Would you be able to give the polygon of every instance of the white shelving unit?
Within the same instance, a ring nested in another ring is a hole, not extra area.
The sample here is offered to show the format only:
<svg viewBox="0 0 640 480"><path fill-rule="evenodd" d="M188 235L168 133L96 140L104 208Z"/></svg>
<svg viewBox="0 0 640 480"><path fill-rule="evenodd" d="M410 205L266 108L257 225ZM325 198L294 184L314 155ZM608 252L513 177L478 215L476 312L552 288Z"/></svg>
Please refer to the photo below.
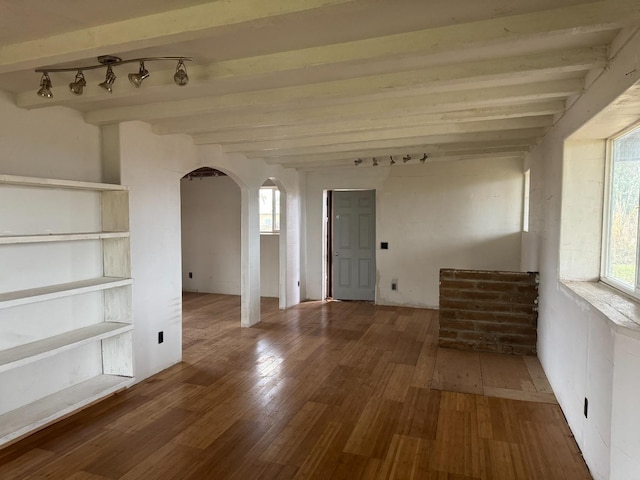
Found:
<svg viewBox="0 0 640 480"><path fill-rule="evenodd" d="M133 365L129 226L128 187L118 185L0 175L0 393L0 447L133 383Z"/></svg>

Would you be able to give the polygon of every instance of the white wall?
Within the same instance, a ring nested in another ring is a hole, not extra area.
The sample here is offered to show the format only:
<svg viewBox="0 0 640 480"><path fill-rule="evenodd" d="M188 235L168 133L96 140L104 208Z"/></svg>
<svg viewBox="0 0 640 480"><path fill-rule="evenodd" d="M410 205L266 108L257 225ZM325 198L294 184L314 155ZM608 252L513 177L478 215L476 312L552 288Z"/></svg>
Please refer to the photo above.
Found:
<svg viewBox="0 0 640 480"><path fill-rule="evenodd" d="M182 274L183 290L188 291L240 295L241 263L240 243L241 239L241 202L240 189L233 179L227 176L190 180L181 180L182 216ZM187 275L192 272L192 279Z"/></svg>
<svg viewBox="0 0 640 480"><path fill-rule="evenodd" d="M7 174L97 182L101 181L100 142L100 132L98 128L84 123L81 113L64 107L53 107L29 111L15 106L11 97L7 92L0 91L0 173Z"/></svg>
<svg viewBox="0 0 640 480"><path fill-rule="evenodd" d="M494 160L443 162L386 167L361 166L331 171L314 171L307 174L306 214L307 270L307 296L312 299L321 299L323 286L323 190L340 189L376 189L377 231L377 279L376 303L381 304L397 304L430 307L437 307L439 294L439 268L453 268L519 270L520 263L523 172L522 161L498 158ZM398 291L391 291L391 279L397 279ZM379 250L380 242L389 242L389 250Z"/></svg>
<svg viewBox="0 0 640 480"><path fill-rule="evenodd" d="M563 193L563 177L580 171L579 158L574 156L584 145L573 145L574 151L564 158L565 140L640 79L640 65L637 54L640 49L640 38L637 34L611 63L609 67L571 108L527 159L531 172L531 232L523 238L523 268L540 267L540 303L538 333L538 355L587 463L596 479L627 480L639 478L640 466L640 411L637 407L640 364L640 341L615 328L611 321L559 281L561 264L564 276L591 277L593 273L576 270L572 253L584 240L568 231L561 244L561 224L567 222L579 214L579 198L568 194L579 192L574 178L564 178L567 190ZM593 197L603 189L601 185L584 183L582 190L584 209L591 212ZM601 168L596 161L597 142L589 147L584 159L589 169L595 171ZM594 264L593 239L598 239L600 232L596 230L585 234L593 236L586 243L588 264ZM589 398L589 415L586 419L583 414L584 397ZM628 117L630 122L638 119L637 115ZM562 204L565 199L569 203L563 208Z"/></svg>
<svg viewBox="0 0 640 480"><path fill-rule="evenodd" d="M183 289L186 291L241 295L241 200L240 189L233 179L227 176L190 180L181 180L182 214L182 275ZM279 235L260 235L260 285L261 297L278 297L279 289Z"/></svg>
<svg viewBox="0 0 640 480"><path fill-rule="evenodd" d="M195 150L189 137L176 135L163 137L154 135L149 125L139 122L128 122L120 125L121 182L130 187L130 218L133 292L135 376L137 380L141 380L180 361L182 332L181 292L180 185L181 170L180 163L184 158L194 158ZM158 331L164 331L164 343L158 344Z"/></svg>

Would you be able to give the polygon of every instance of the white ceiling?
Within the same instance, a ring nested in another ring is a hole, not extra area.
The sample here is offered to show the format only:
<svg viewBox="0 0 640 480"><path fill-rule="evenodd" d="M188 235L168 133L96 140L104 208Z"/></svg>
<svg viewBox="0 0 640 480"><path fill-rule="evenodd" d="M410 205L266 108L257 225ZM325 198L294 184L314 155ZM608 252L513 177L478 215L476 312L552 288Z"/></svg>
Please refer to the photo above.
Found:
<svg viewBox="0 0 640 480"><path fill-rule="evenodd" d="M160 0L83 0L0 0L0 88L15 94L17 106L32 109L61 104L82 111L87 122L98 125L136 119L151 123L157 134L189 133L197 144L221 144L224 150L288 166L303 168L353 164L356 158L388 160L391 155L401 165L403 156L419 157L426 153L432 161L500 156L522 158L605 65L640 22L639 0L611 0L592 2L573 0L253 0L184 1ZM119 65L112 95L97 86L104 79L105 69L84 72L89 83L81 97L72 95L66 85L73 80L74 73L51 73L54 98L47 99L36 96L40 77L33 69L44 66L86 65L107 54L127 59L146 56L191 56L196 60L187 64L191 83L183 88L173 84L174 62L147 62L151 75L138 90L128 83L126 75L137 70L137 64Z"/></svg>

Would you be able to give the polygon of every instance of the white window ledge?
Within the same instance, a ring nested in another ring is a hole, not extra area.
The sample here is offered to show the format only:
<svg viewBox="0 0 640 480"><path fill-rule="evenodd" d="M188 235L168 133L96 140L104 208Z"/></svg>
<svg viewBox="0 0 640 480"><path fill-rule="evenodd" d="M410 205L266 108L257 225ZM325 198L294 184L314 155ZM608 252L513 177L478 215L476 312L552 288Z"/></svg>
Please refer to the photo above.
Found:
<svg viewBox="0 0 640 480"><path fill-rule="evenodd" d="M608 319L617 333L640 340L640 303L623 294L603 283L598 282L561 281L561 283L578 296L584 300Z"/></svg>

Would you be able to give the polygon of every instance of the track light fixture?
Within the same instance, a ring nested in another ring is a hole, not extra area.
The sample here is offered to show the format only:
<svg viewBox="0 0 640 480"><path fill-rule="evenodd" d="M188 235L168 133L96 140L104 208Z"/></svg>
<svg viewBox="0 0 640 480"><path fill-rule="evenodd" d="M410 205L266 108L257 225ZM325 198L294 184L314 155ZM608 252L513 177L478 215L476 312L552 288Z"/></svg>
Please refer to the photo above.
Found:
<svg viewBox="0 0 640 480"><path fill-rule="evenodd" d="M178 62L174 76L174 82L179 86L185 86L189 82L189 78L187 74L186 67L182 58Z"/></svg>
<svg viewBox="0 0 640 480"><path fill-rule="evenodd" d="M69 88L72 93L76 95L82 95L83 89L86 85L86 81L83 74L82 70L78 70L74 81L69 84Z"/></svg>
<svg viewBox="0 0 640 480"><path fill-rule="evenodd" d="M47 72L43 72L40 83L40 88L37 93L40 97L51 98L53 96L51 91L52 83L49 76Z"/></svg>
<svg viewBox="0 0 640 480"><path fill-rule="evenodd" d="M406 154L408 155L401 156L402 160L404 165L405 164L413 159L412 155ZM389 166L397 165L397 162L393 155L389 155ZM424 164L429 156L425 152L422 157L417 159ZM361 158L354 159L354 165L357 166L363 163L365 161ZM372 166L379 166L379 162L376 157L372 157ZM401 155L395 155L396 158Z"/></svg>
<svg viewBox="0 0 640 480"><path fill-rule="evenodd" d="M116 79L116 77L115 73L114 73L111 65L110 64L107 68L106 76L105 77L105 81L99 84L100 87L104 89L110 93L112 93L112 86Z"/></svg>
<svg viewBox="0 0 640 480"><path fill-rule="evenodd" d="M155 57L137 58L125 60L115 56L107 55L97 57L98 64L60 68L46 67L37 68L35 71L42 74L40 84L40 88L37 93L40 97L50 98L53 96L51 91L52 85L49 73L58 72L77 72L74 81L69 84L70 91L76 95L82 95L84 87L87 85L83 71L107 67L105 81L99 84L101 88L111 93L116 77L113 68L122 64L135 63L139 63L139 69L137 73L132 73L128 75L129 80L137 89L141 86L144 80L151 75L145 66L145 62L173 60L178 62L176 68L174 75L174 82L179 86L184 86L188 84L189 80L185 63L187 61L193 61L192 57Z"/></svg>
<svg viewBox="0 0 640 480"><path fill-rule="evenodd" d="M142 84L143 80L149 77L150 75L147 69L145 68L144 61L140 61L140 67L138 73L132 73L127 76L130 82L134 87L139 88Z"/></svg>

